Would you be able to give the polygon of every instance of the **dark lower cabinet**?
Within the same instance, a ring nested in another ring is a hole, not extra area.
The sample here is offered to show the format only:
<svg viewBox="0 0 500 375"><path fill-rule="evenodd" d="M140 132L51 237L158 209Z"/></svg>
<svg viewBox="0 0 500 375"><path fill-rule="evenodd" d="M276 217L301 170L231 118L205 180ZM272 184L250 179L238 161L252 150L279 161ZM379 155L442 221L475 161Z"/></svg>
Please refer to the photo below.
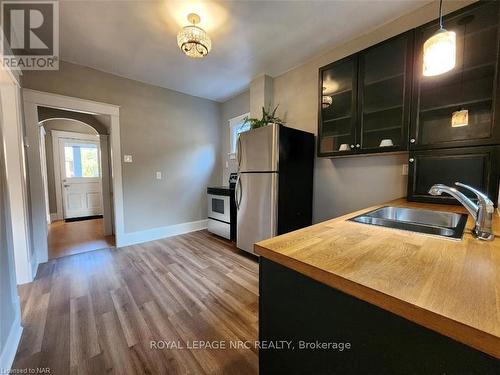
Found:
<svg viewBox="0 0 500 375"><path fill-rule="evenodd" d="M260 262L259 336L261 345L259 352L259 374L412 374L500 374L500 363L497 359L377 307L327 286L262 257Z"/></svg>
<svg viewBox="0 0 500 375"><path fill-rule="evenodd" d="M498 200L500 157L500 146L489 146L485 147L470 147L450 149L431 150L410 152L409 157L408 200L422 202L436 203L459 204L455 199L446 194L439 196L432 196L427 192L433 184L440 183L451 186L458 181L474 187L487 194L492 201L496 204ZM459 188L464 194L475 200L476 196L469 191Z"/></svg>

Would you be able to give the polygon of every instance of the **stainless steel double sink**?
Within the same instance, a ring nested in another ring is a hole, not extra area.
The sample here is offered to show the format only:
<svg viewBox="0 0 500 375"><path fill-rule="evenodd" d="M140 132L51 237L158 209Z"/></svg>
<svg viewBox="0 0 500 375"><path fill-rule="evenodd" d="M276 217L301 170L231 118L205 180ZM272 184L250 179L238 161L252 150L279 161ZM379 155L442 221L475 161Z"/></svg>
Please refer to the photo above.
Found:
<svg viewBox="0 0 500 375"><path fill-rule="evenodd" d="M457 240L461 240L463 235L468 216L467 214L463 214L450 212L444 212L421 209L406 208L389 206L385 206L349 219L351 221L361 223L409 231L448 238Z"/></svg>

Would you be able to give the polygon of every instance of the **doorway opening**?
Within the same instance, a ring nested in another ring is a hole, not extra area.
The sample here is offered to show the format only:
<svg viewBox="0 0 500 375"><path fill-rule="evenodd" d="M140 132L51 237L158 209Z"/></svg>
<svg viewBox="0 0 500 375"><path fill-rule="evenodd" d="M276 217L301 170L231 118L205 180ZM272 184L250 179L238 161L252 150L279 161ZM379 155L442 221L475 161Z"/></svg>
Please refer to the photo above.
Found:
<svg viewBox="0 0 500 375"><path fill-rule="evenodd" d="M24 116L22 141L15 145L17 152L24 153L26 162L24 178L27 188L27 196L25 200L29 209L26 224L30 235L31 257L20 258L20 265L28 269L24 282L32 281L37 272L39 264L47 262L49 258L48 243L48 222L51 221L50 212L47 213L46 197L44 187L43 171L41 152L41 121L52 119L73 119L84 123L93 127L99 133L101 164L110 166L109 175L103 173L101 177L103 192L103 222L105 235L114 235L117 247L125 246L130 241L127 237L124 230L124 217L120 133L120 113L119 106L107 103L28 89L22 89Z"/></svg>
<svg viewBox="0 0 500 375"><path fill-rule="evenodd" d="M110 175L111 171L106 122L106 117L97 118L91 115L64 111L54 114L54 109L44 109L42 106L39 110L39 116L46 119L39 122L40 130L40 156L46 207L45 206L48 228L47 244L48 250L48 259L56 258L115 246L110 205L111 200Z"/></svg>

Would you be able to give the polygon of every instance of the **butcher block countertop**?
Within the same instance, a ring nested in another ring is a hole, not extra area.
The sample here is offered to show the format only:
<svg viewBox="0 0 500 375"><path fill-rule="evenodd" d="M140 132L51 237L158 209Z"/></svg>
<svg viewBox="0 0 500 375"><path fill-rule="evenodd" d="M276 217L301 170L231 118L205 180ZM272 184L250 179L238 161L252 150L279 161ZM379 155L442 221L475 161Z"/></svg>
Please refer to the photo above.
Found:
<svg viewBox="0 0 500 375"><path fill-rule="evenodd" d="M471 233L473 221L470 215L462 241L438 238L422 234L346 221L347 219L386 205L428 209L440 211L467 212L460 206L454 206L414 203L402 199L365 209L255 244L255 253L341 291L398 315L500 359L500 218L496 210L494 221L494 232L497 237L494 241L479 241Z"/></svg>

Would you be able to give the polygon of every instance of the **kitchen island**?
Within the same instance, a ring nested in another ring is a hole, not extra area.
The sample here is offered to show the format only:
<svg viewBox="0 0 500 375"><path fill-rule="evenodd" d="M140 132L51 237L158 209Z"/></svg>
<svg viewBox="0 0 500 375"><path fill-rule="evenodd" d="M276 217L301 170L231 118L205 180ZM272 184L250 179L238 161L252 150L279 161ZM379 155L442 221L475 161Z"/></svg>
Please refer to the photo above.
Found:
<svg viewBox="0 0 500 375"><path fill-rule="evenodd" d="M289 341L290 349L260 350L260 373L500 373L500 238L490 241L480 241L472 236L473 219L469 216L463 239L459 241L353 222L347 220L360 214L386 205L465 213L461 206L412 203L402 199L362 210L290 233L257 243L254 251L260 255L260 339L264 341ZM500 218L497 211L494 221L494 233L500 237Z"/></svg>

